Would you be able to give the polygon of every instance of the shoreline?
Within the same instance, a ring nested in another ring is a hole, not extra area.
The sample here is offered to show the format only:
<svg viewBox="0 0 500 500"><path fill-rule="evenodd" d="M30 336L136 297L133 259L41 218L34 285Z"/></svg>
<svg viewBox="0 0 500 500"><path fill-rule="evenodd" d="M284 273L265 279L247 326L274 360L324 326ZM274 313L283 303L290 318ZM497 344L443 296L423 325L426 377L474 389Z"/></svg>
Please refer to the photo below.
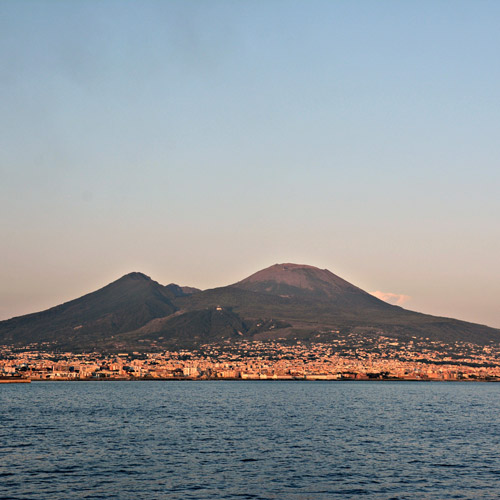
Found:
<svg viewBox="0 0 500 500"><path fill-rule="evenodd" d="M456 383L473 383L477 382L486 383L495 383L500 382L500 379L491 380L485 379L428 379L406 378L376 379L329 379L307 378L270 378L266 379L218 378L176 378L171 377L167 378L137 378L123 379L107 378L90 378L82 379L70 378L36 379L0 380L0 383L8 383L67 382L144 382L152 381L157 382L222 382L226 381L241 382L330 382L348 382L352 383L367 382L374 383L409 382Z"/></svg>

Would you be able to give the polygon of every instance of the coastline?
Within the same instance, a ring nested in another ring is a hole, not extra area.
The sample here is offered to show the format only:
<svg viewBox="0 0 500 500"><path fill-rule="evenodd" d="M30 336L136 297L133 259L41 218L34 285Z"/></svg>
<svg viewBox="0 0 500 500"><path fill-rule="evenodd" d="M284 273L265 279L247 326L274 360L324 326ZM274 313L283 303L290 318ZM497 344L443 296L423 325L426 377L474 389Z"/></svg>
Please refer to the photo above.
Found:
<svg viewBox="0 0 500 500"><path fill-rule="evenodd" d="M348 378L340 379L307 378L269 378L265 379L255 378L197 378L175 377L166 377L164 378L60 378L40 379L36 378L32 379L27 378L23 379L10 380L2 379L0 383L36 383L40 382L44 383L61 382L142 382L150 381L161 382L176 382L180 381L189 382L221 382L225 381L246 382L330 382L332 383L345 382L355 383L364 382L376 383L407 382L427 383L429 382L436 383L474 383L478 382L485 383L495 383L500 382L500 379L428 379L416 378L364 379L356 379Z"/></svg>
<svg viewBox="0 0 500 500"><path fill-rule="evenodd" d="M0 379L0 384L5 383L31 383L32 381L32 379L26 378L17 378L9 379L11 378L7 378L5 379Z"/></svg>

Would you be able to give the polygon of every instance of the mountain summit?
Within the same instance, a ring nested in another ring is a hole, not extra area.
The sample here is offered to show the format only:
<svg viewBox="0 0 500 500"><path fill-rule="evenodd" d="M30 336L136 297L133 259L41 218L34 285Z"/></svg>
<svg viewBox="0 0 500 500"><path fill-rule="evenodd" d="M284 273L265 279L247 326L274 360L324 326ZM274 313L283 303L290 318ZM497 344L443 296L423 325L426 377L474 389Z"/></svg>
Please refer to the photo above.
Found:
<svg viewBox="0 0 500 500"><path fill-rule="evenodd" d="M233 285L233 287L249 291L274 295L285 298L292 298L318 302L327 302L333 307L356 311L362 308L387 310L387 304L348 282L326 269L321 269L308 265L286 263L282 264L276 264L260 271Z"/></svg>
<svg viewBox="0 0 500 500"><path fill-rule="evenodd" d="M289 263L276 264L260 271L233 285L240 288L256 292L267 293L283 296L302 296L325 300L333 299L344 293L368 295L363 291L326 269L320 269L312 266Z"/></svg>

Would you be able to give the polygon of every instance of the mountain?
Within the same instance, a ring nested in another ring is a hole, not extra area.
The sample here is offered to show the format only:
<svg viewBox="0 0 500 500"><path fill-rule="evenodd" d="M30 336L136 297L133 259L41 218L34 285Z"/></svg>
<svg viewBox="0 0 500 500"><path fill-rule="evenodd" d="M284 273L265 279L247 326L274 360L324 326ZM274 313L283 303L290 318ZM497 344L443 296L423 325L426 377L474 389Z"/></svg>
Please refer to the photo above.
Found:
<svg viewBox="0 0 500 500"><path fill-rule="evenodd" d="M180 309L189 310L224 305L247 320L273 319L289 325L266 333L259 331L258 338L300 339L304 340L317 339L322 341L331 337L327 332L343 330L373 335L385 334L403 340L409 340L414 336L439 341L452 342L459 341L485 344L491 341L500 342L500 330L459 320L428 315L411 311L386 303L328 271L311 266L287 263L273 265L229 286L204 291L191 296L177 299L176 304Z"/></svg>
<svg viewBox="0 0 500 500"><path fill-rule="evenodd" d="M81 348L91 350L113 336L136 329L154 319L169 315L177 310L173 302L175 296L170 290L141 273L133 272L92 293L42 312L35 313L0 322L0 343L5 344L27 345L31 343L56 342L61 349L66 348L70 349Z"/></svg>
<svg viewBox="0 0 500 500"><path fill-rule="evenodd" d="M373 296L344 280L326 269L320 269L312 266L288 263L284 264L277 264L260 271L233 285L233 287L254 292L275 295L287 298L301 298L314 301L328 302L347 307L381 307L386 308L386 304Z"/></svg>
<svg viewBox="0 0 500 500"><path fill-rule="evenodd" d="M32 344L64 350L156 350L162 348L193 347L203 343L223 341L230 342L236 339L277 339L288 342L305 341L331 342L336 332L361 334L368 336L384 335L407 341L414 337L447 342L463 341L478 344L500 341L500 330L467 322L418 313L385 303L327 270L305 265L287 263L274 265L231 285L203 291L171 284L164 286L141 273L131 273L97 291L48 310L0 322L0 345L26 346Z"/></svg>

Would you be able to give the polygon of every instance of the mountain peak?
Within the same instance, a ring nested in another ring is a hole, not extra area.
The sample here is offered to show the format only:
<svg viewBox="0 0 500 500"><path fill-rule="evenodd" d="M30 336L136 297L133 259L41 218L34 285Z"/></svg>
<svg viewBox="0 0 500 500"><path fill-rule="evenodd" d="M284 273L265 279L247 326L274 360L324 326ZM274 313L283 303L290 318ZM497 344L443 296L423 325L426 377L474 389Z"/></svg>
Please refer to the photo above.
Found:
<svg viewBox="0 0 500 500"><path fill-rule="evenodd" d="M268 268L264 269L265 270L287 271L291 271L299 269L310 269L318 271L323 271L319 268L314 266L304 264L288 263L278 263L273 265Z"/></svg>
<svg viewBox="0 0 500 500"><path fill-rule="evenodd" d="M136 280L152 281L150 277L140 272L130 272L119 279Z"/></svg>
<svg viewBox="0 0 500 500"><path fill-rule="evenodd" d="M320 269L310 265L290 263L278 263L255 273L242 281L261 281L270 278L282 281L287 281L292 276L304 275L304 271L310 271L315 274L321 274L330 271Z"/></svg>
<svg viewBox="0 0 500 500"><path fill-rule="evenodd" d="M365 292L327 270L308 265L289 263L283 263L274 265L260 271L233 285L237 287L257 292L269 293L282 296L308 296L312 298L328 300L335 298L344 293L367 294Z"/></svg>
<svg viewBox="0 0 500 500"><path fill-rule="evenodd" d="M310 289L314 289L317 284L317 280L336 285L351 285L326 269L320 269L314 266L291 263L284 263L280 264L276 264L255 273L236 284L260 283L270 281L278 283L282 283L300 288Z"/></svg>

